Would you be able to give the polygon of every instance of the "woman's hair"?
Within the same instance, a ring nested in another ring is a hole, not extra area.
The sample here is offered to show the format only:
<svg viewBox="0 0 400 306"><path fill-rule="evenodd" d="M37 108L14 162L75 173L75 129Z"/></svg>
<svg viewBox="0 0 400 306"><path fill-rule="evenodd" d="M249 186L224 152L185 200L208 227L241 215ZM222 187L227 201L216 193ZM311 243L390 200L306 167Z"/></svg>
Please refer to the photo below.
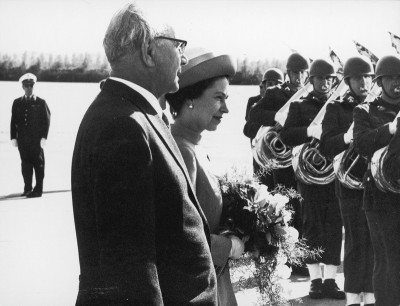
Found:
<svg viewBox="0 0 400 306"><path fill-rule="evenodd" d="M197 98L201 96L205 90L213 85L215 81L221 78L228 78L228 76L219 76L207 79L206 79L181 89L174 93L169 93L165 95L165 97L169 104L171 113L175 119L177 117L183 105L186 100L192 100Z"/></svg>

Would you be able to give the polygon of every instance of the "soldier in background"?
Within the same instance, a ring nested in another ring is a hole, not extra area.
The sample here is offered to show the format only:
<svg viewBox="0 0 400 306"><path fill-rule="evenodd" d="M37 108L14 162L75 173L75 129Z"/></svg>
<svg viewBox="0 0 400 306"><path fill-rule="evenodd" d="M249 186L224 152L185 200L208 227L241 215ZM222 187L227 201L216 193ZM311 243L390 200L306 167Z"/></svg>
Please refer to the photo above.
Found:
<svg viewBox="0 0 400 306"><path fill-rule="evenodd" d="M30 198L42 196L45 162L43 147L45 146L49 130L50 120L50 111L45 101L37 96L33 95L33 88L38 78L34 74L28 73L22 76L19 80L25 93L23 96L14 100L12 107L12 113L10 129L11 139L12 144L19 149L21 160L21 165L24 182L24 192L21 194ZM33 170L35 173L36 184L32 191Z"/></svg>
<svg viewBox="0 0 400 306"><path fill-rule="evenodd" d="M389 55L383 57L378 61L375 72L377 85L382 88L382 95L370 103L364 103L356 107L353 114L354 120L354 144L357 152L368 159L369 165L367 173L364 178L364 192L363 205L366 215L371 237L374 255L373 285L376 301L375 306L400 306L400 194L389 191L384 192L378 188L371 173L371 159L375 152L389 144L398 137L399 120L394 120L400 109L400 55Z"/></svg>
<svg viewBox="0 0 400 306"><path fill-rule="evenodd" d="M268 89L262 99L251 109L248 120L254 125L258 125L258 129L261 125L268 126L275 126L275 114L299 89L303 87L308 76L309 64L309 60L301 54L297 53L292 53L288 58L286 66L288 81L287 81L281 85ZM280 184L290 188L296 189L296 183L293 169L290 165L289 167L280 169L273 169L272 171L274 187ZM289 204L294 211L292 225L299 231L300 237L302 234L301 205L298 199L292 199ZM307 275L309 271L304 267L299 267L293 266L293 272L302 275Z"/></svg>
<svg viewBox="0 0 400 306"><path fill-rule="evenodd" d="M250 110L258 101L264 97L266 91L271 88L276 86L282 84L284 80L284 76L282 71L277 68L270 68L266 70L266 71L260 84L260 94L254 97L250 97L247 104L246 113L245 117L246 121L243 132L246 136L250 138L250 142L255 137L261 125L259 123L250 121L249 118L249 114ZM274 184L272 172L264 171L261 166L260 166L253 157L253 170L254 174L258 175L261 183L265 184L270 190L274 188Z"/></svg>
<svg viewBox="0 0 400 306"><path fill-rule="evenodd" d="M338 202L335 195L334 182L325 185L311 184L306 184L298 180L297 188L303 198L302 207L303 237L307 240L308 246L312 249L322 249L323 251L320 257L314 258L306 258L306 262L311 281L309 296L313 299L329 298L340 299L345 299L345 293L338 288L335 280L337 269L341 262L342 224ZM332 93L332 86L336 77L335 69L332 63L323 59L317 59L310 65L310 81L314 90L302 100L291 103L288 115L280 134L281 139L285 144L293 147L309 142L314 138L318 139L321 134L320 126L310 126L310 125ZM321 264L324 264L324 281L322 284L322 277Z"/></svg>
<svg viewBox="0 0 400 306"><path fill-rule="evenodd" d="M365 213L362 208L363 198L363 190L351 189L344 185L336 177L335 184L335 192L338 199L345 231L344 258L344 290L346 294L347 305L360 305L363 293L364 305L372 305L375 301L372 284L373 256L370 234ZM349 88L341 100L335 101L327 106L325 116L322 123L322 133L319 151L325 156L331 159L348 148L353 141L353 132L349 129L353 121L353 109L365 100L371 88L374 71L371 61L367 57L358 56L349 58L344 65L344 80ZM362 178L367 168L367 164L363 163L355 166L352 173L359 173L358 177ZM359 160L363 162L364 158Z"/></svg>
<svg viewBox="0 0 400 306"><path fill-rule="evenodd" d="M259 86L260 88L260 94L256 96L249 98L246 109L246 113L245 118L246 122L243 133L252 140L256 135L258 130L261 125L256 122L249 121L249 117L250 109L259 101L265 96L265 92L270 88L282 84L284 80L284 76L282 71L277 68L270 68L265 71L263 78Z"/></svg>

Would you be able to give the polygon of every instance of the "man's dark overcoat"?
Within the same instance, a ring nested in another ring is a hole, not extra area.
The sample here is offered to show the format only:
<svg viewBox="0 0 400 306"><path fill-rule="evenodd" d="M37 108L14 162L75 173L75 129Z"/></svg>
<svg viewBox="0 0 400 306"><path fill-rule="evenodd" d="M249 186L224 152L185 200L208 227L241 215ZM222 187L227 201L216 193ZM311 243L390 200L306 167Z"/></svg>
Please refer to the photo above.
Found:
<svg viewBox="0 0 400 306"><path fill-rule="evenodd" d="M84 116L77 135L72 164L72 196L81 272L77 305L216 305L216 279L210 252L210 236L208 226L191 186L182 157L167 127L146 99L126 85L109 78Z"/></svg>

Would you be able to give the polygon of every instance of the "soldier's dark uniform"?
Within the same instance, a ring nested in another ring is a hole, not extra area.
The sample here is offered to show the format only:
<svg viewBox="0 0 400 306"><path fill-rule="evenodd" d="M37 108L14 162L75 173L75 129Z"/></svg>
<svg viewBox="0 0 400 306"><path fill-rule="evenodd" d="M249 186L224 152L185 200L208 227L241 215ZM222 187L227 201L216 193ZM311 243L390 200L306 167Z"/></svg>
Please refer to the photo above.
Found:
<svg viewBox="0 0 400 306"><path fill-rule="evenodd" d="M296 93L301 82L295 86L290 82L296 83L299 81L295 78L291 79L291 72L298 74L302 74L309 70L309 60L299 53L292 53L288 58L286 65L286 69L289 76L289 81L267 90L263 98L251 109L248 121L249 125L256 126L257 130L261 126L275 126L275 116L277 111L281 109L292 96ZM287 187L296 189L296 183L293 169L290 165L288 168L272 169L273 185L277 187L278 183ZM300 237L302 234L301 205L298 199L292 199L289 203L294 212L293 216L292 225L299 231ZM307 271L303 271L301 268L295 267L292 269L303 274L307 274Z"/></svg>
<svg viewBox="0 0 400 306"><path fill-rule="evenodd" d="M18 149L20 154L22 173L25 185L24 191L30 191L32 187L33 169L35 173L36 182L35 191L41 194L43 189L44 169L45 165L44 152L40 145L41 138L47 139L50 122L50 111L45 101L37 96L32 96L32 100L27 100L26 95L14 100L12 107L12 113L10 131L11 139L16 139L18 143Z"/></svg>
<svg viewBox="0 0 400 306"><path fill-rule="evenodd" d="M244 135L251 139L252 139L256 136L257 132L260 127L260 125L249 121L249 116L251 108L259 101L262 99L261 95L256 95L258 96L250 97L248 101L246 108L246 112L245 117L246 123L243 131Z"/></svg>
<svg viewBox="0 0 400 306"><path fill-rule="evenodd" d="M364 181L364 208L366 213L372 241L375 259L374 263L373 284L376 301L375 305L380 306L398 306L400 303L400 194L396 194L388 191L384 192L380 191L376 185L372 176L371 171L367 171ZM380 97L373 102L368 104L363 104L355 108L354 113L354 141L357 152L366 157L370 161L374 153L378 150L388 145L393 138L389 131L388 123L392 122L400 110L400 105L394 105L385 101Z"/></svg>
<svg viewBox="0 0 400 306"><path fill-rule="evenodd" d="M258 103L263 98L260 94L258 96L250 98L247 105L245 118L246 122L243 131L244 135L250 138L251 141L256 136L259 129L263 124L257 121L250 118L250 112ZM266 87L264 97L267 92L274 89L282 83L284 79L283 72L276 68L269 68L264 74L261 86L265 87L268 82L272 87ZM260 182L266 185L271 190L275 187L272 170L259 176ZM262 172L262 168L253 158L253 170L255 174Z"/></svg>
<svg viewBox="0 0 400 306"><path fill-rule="evenodd" d="M297 91L294 87L285 82L284 84L268 89L267 90L264 97L251 108L248 121L257 126L257 130L261 126L273 126L276 124L275 120L275 116L278 110L282 108L285 104ZM272 172L274 186L281 184L287 187L296 189L296 183L293 169L290 165L289 167L280 169L273 169ZM292 199L290 203L294 212L293 226L298 230L301 237L302 231L301 212L300 214L301 207L299 201L296 199Z"/></svg>
<svg viewBox="0 0 400 306"><path fill-rule="evenodd" d="M307 244L312 248L320 248L325 249L320 258L307 258L306 264L321 263L338 266L340 264L340 257L342 237L342 225L338 203L335 194L334 182L324 185L307 185L299 181L297 182L298 190L303 198L302 212L303 226L303 237L307 240ZM327 99L321 99L312 92L300 102L293 102L290 106L288 116L280 134L282 141L289 146L295 146L310 142L313 138L307 136L307 129L322 107Z"/></svg>
<svg viewBox="0 0 400 306"><path fill-rule="evenodd" d="M373 292L372 284L373 254L370 235L366 218L365 213L362 209L363 190L350 189L341 184L339 180L335 178L335 192L339 202L343 223L345 230L344 267L344 291L352 293ZM344 134L347 132L353 121L353 110L360 102L349 90L341 100L328 105L324 119L322 123L322 134L319 148L321 153L332 160L338 154L349 148L349 144L344 143ZM354 170L362 176L366 169L365 159L361 159L357 169Z"/></svg>
<svg viewBox="0 0 400 306"><path fill-rule="evenodd" d="M374 254L373 284L376 301L375 306L400 306L400 194L389 191L384 192L379 189L370 171L367 171L364 180L364 196L363 203L370 231ZM378 86L382 87L382 95L370 103L361 104L354 109L354 142L356 151L370 161L377 150L389 145L388 156L394 154L394 165L389 158L389 170L398 170L398 166L400 127L400 119L395 122L398 131L391 131L391 124L400 110L400 94L398 90L400 86L400 55L389 55L381 58L378 62L376 68L376 81Z"/></svg>

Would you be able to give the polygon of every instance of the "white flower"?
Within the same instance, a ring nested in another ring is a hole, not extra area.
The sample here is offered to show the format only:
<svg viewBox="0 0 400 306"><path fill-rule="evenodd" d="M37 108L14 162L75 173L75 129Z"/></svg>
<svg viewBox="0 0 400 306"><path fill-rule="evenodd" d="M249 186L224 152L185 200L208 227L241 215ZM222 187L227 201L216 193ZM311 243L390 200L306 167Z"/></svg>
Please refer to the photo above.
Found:
<svg viewBox="0 0 400 306"><path fill-rule="evenodd" d="M286 237L293 242L298 242L299 237L299 233L294 227L286 226L288 225L282 226L280 224L276 224L278 225L275 225L275 230L278 235L281 235Z"/></svg>
<svg viewBox="0 0 400 306"><path fill-rule="evenodd" d="M283 220L286 225L292 218L292 213L290 211L284 210L282 213Z"/></svg>
<svg viewBox="0 0 400 306"><path fill-rule="evenodd" d="M284 265L288 260L287 256L284 254L282 253L284 252L279 252L276 257L277 259L277 265Z"/></svg>
<svg viewBox="0 0 400 306"><path fill-rule="evenodd" d="M288 197L278 193L273 196L272 204L275 208L275 215L277 216L281 213L282 209L284 209L286 204L288 203L289 199Z"/></svg>
<svg viewBox="0 0 400 306"><path fill-rule="evenodd" d="M279 278L284 279L288 279L290 277L292 270L287 265L281 264L276 267L275 275Z"/></svg>
<svg viewBox="0 0 400 306"><path fill-rule="evenodd" d="M269 202L272 197L272 195L268 192L268 188L266 185L260 184L257 189L257 191L254 197L254 204L258 205L261 208L265 206L267 202Z"/></svg>
<svg viewBox="0 0 400 306"><path fill-rule="evenodd" d="M286 230L288 238L292 241L294 242L298 242L299 238L299 232L293 227L288 226Z"/></svg>

